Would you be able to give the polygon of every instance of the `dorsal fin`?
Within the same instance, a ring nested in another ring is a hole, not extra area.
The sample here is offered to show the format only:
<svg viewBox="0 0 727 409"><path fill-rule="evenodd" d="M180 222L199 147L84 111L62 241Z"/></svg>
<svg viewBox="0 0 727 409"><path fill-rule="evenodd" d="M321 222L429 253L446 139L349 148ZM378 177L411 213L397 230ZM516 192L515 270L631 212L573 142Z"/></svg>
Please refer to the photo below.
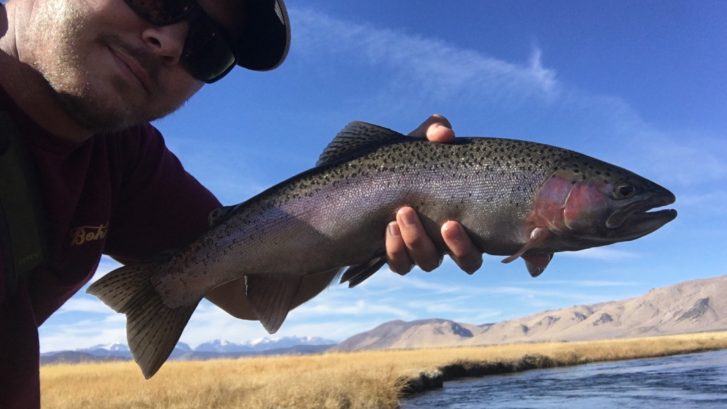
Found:
<svg viewBox="0 0 727 409"><path fill-rule="evenodd" d="M399 138L405 138L405 136L392 130L376 125L359 121L355 121L348 124L333 140L325 149L317 161L316 166L324 165L341 158L357 150L368 146L388 143Z"/></svg>

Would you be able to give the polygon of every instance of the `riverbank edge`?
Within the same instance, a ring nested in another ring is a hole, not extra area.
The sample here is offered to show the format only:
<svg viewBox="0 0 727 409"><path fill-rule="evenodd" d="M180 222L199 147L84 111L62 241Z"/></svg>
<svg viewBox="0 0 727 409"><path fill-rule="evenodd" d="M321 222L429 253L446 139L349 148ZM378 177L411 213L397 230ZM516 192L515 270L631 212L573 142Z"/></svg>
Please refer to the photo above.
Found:
<svg viewBox="0 0 727 409"><path fill-rule="evenodd" d="M727 343L723 342L717 345L689 347L667 351L609 359L594 359L575 355L563 360L554 359L544 354L527 354L516 360L490 362L486 361L461 361L441 366L433 370L425 371L409 377L403 377L399 380L400 388L400 399L407 399L422 393L443 388L445 382L468 378L473 378L522 372L530 370L575 366L601 362L612 362L639 359L655 358L727 349Z"/></svg>

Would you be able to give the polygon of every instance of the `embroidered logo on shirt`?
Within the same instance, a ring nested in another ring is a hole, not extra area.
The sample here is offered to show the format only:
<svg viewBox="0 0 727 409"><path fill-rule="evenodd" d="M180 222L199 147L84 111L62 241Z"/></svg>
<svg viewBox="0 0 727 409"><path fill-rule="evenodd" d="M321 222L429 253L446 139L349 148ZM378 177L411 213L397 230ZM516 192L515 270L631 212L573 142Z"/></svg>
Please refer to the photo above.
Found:
<svg viewBox="0 0 727 409"><path fill-rule="evenodd" d="M93 241L101 240L106 238L108 230L108 223L96 226L80 226L72 229L70 235L72 246L79 246L87 243Z"/></svg>

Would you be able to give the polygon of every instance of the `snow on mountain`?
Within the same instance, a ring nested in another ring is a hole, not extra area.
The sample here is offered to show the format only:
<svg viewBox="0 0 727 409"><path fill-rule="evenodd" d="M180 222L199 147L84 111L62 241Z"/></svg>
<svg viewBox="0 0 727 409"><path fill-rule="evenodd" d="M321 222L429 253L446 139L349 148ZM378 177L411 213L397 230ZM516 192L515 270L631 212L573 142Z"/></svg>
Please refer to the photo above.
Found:
<svg viewBox="0 0 727 409"><path fill-rule="evenodd" d="M219 340L219 339L200 344L196 348L192 349L196 352L209 352L227 354L245 352L252 352L253 350L250 346L243 344L238 344L225 340Z"/></svg>
<svg viewBox="0 0 727 409"><path fill-rule="evenodd" d="M170 355L170 359L209 359L217 357L229 357L276 353L316 353L324 350L326 346L333 345L337 342L318 337L287 337L277 338L265 337L241 343L236 343L226 340L214 340L203 343L194 348L185 343L179 342ZM56 351L43 353L41 357L42 362L78 362L100 360L125 360L133 358L127 344L107 344L105 345L97 345L72 351Z"/></svg>
<svg viewBox="0 0 727 409"><path fill-rule="evenodd" d="M225 340L214 340L201 344L194 349L195 352L210 352L227 354L248 352L252 353L278 349L283 349L303 345L309 346L330 345L337 344L333 341L318 337L298 337L292 336L279 338L269 337L260 338L240 343L235 343Z"/></svg>
<svg viewBox="0 0 727 409"><path fill-rule="evenodd" d="M309 337L311 336L299 337L291 336L289 337L274 338L268 337L260 338L250 341L244 344L256 351L263 351L267 350L288 348L301 345L333 345L337 342L319 337Z"/></svg>
<svg viewBox="0 0 727 409"><path fill-rule="evenodd" d="M115 352L125 352L129 351L127 344L116 343L114 344L102 344L93 346L89 348L83 349L80 351L87 350L103 350Z"/></svg>
<svg viewBox="0 0 727 409"><path fill-rule="evenodd" d="M97 345L89 348L78 349L73 352L76 352L88 354L92 356L114 358L127 358L132 357L127 345L118 343L116 344Z"/></svg>

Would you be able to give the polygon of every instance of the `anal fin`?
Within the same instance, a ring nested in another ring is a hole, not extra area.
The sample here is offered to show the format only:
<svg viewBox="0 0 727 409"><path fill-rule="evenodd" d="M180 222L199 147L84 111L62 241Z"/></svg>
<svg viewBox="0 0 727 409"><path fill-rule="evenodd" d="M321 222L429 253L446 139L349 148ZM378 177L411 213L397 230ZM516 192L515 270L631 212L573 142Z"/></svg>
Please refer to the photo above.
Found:
<svg viewBox="0 0 727 409"><path fill-rule="evenodd" d="M267 331L272 334L278 330L286 318L289 311L293 308L295 299L301 286L302 276L275 274L245 275L246 295L248 300L258 318Z"/></svg>
<svg viewBox="0 0 727 409"><path fill-rule="evenodd" d="M540 253L536 254L527 254L522 256L526 264L527 269L532 277L538 277L546 268L553 257L553 253Z"/></svg>

